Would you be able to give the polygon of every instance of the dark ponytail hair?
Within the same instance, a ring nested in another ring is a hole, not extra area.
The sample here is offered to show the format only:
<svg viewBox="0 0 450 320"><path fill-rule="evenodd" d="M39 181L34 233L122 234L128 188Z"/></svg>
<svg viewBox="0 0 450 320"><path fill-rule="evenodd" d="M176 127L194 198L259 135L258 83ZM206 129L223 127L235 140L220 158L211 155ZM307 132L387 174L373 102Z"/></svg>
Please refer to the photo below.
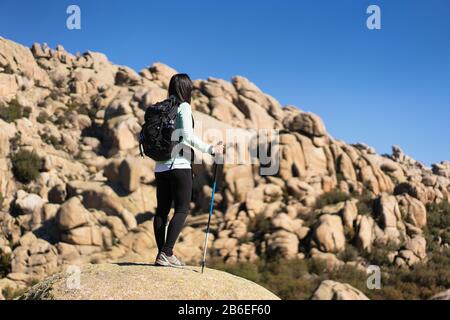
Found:
<svg viewBox="0 0 450 320"><path fill-rule="evenodd" d="M168 93L169 97L173 95L177 97L181 101L179 102L184 102L191 103L191 99L193 87L193 84L190 78L187 74L181 73L183 74L177 74L172 77L169 84Z"/></svg>

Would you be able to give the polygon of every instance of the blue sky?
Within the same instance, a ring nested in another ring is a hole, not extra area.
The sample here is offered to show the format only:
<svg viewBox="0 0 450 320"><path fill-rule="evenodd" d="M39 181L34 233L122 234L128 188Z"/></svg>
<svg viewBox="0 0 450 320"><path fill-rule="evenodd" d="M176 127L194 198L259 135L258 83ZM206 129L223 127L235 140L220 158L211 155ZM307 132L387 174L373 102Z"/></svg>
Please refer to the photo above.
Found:
<svg viewBox="0 0 450 320"><path fill-rule="evenodd" d="M364 142L374 147L380 153L390 153L392 144L400 145L406 153L428 165L450 158L450 0L409 0L381 1L377 0L255 1L230 0L224 1L132 1L97 0L93 1L42 0L38 1L2 0L0 4L0 35L4 37L29 46L34 42L46 42L53 47L60 44L73 53L89 50L104 52L113 63L131 66L138 71L156 61L167 63L179 71L186 72L193 78L215 77L228 79L237 74L245 76L257 84L262 90L278 99L283 105L292 104L321 116L332 135L349 143ZM382 29L373 31L366 29L366 9L371 3L381 6ZM74 3L81 7L82 29L69 31L66 27L66 7Z"/></svg>

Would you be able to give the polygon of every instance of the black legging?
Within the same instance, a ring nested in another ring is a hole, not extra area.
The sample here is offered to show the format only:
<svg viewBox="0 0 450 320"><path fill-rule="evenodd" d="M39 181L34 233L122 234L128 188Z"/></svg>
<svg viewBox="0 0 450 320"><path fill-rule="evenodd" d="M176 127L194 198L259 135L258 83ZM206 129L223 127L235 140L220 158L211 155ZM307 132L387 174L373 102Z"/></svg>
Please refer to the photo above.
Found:
<svg viewBox="0 0 450 320"><path fill-rule="evenodd" d="M173 248L178 237L184 225L189 209L192 191L192 169L174 169L154 174L156 177L157 192L157 207L156 214L154 218L154 232L159 252L163 251L169 256L173 254ZM166 239L165 235L165 229L169 212L172 206L173 200L175 210L174 215L170 222Z"/></svg>

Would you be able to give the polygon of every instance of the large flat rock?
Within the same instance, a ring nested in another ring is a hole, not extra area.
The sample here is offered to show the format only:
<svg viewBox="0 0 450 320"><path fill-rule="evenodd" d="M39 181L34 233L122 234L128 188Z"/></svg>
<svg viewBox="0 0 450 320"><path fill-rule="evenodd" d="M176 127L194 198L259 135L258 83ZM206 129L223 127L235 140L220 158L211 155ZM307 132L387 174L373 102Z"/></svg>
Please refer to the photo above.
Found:
<svg viewBox="0 0 450 320"><path fill-rule="evenodd" d="M99 264L82 266L79 275L79 286L75 289L77 273L71 273L65 272L53 275L33 287L20 299L33 300L166 300L261 300L278 300L279 298L266 289L248 280L220 271L206 268L202 275L200 267L171 268L140 264Z"/></svg>

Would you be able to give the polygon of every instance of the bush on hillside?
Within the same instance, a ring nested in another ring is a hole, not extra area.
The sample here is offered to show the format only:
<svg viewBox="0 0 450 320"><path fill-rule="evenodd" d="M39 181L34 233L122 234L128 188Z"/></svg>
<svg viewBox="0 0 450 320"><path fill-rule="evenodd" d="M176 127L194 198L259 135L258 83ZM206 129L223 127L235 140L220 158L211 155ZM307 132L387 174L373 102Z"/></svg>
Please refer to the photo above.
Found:
<svg viewBox="0 0 450 320"><path fill-rule="evenodd" d="M269 232L271 228L271 221L263 215L259 214L251 221L249 227L249 231L255 233L259 233L263 234Z"/></svg>
<svg viewBox="0 0 450 320"><path fill-rule="evenodd" d="M6 300L13 300L22 295L27 291L27 288L19 289L12 289L11 287L7 287L2 290L2 293Z"/></svg>
<svg viewBox="0 0 450 320"><path fill-rule="evenodd" d="M445 231L441 234L442 243L450 245L450 231L447 230Z"/></svg>
<svg viewBox="0 0 450 320"><path fill-rule="evenodd" d="M437 203L427 204L427 225L424 230L424 232L427 242L427 249L430 251L434 251L439 249L439 243L436 241L440 238L444 244L445 243L450 244L450 203L446 201L442 201L441 203Z"/></svg>
<svg viewBox="0 0 450 320"><path fill-rule="evenodd" d="M427 204L427 226L430 232L434 234L438 234L438 231L441 230L450 228L450 203L446 201L443 201L439 203L435 203Z"/></svg>
<svg viewBox="0 0 450 320"><path fill-rule="evenodd" d="M324 207L328 205L330 205L349 200L351 197L347 194L337 189L332 190L332 191L324 193L317 198L316 201L316 208L319 209Z"/></svg>
<svg viewBox="0 0 450 320"><path fill-rule="evenodd" d="M362 192L361 194L356 193L352 193L352 197L357 199L358 200L357 204L358 214L362 215L366 215L373 216L373 213L374 201L372 192L365 188Z"/></svg>
<svg viewBox="0 0 450 320"><path fill-rule="evenodd" d="M399 244L392 242L385 244L375 242L371 248L370 252L364 252L363 257L371 264L381 266L389 266L393 263L388 259L388 254L394 252L399 251L403 244L402 242L398 243Z"/></svg>
<svg viewBox="0 0 450 320"><path fill-rule="evenodd" d="M384 270L384 275L382 279L382 289L377 291L372 292L372 299L428 299L432 296L440 292L447 290L450 286L450 270L448 267L450 264L450 249L447 248L441 251L437 251L432 254L430 260L426 263L416 265L409 269L400 268L393 266Z"/></svg>
<svg viewBox="0 0 450 320"><path fill-rule="evenodd" d="M211 262L211 266L248 279L257 283L267 288L283 299L309 299L317 287L322 281L327 279L349 284L360 290L371 299L378 300L428 299L432 296L450 287L450 248L433 253L428 263L416 265L410 269L400 268L390 265L380 266L382 273L380 290L371 290L367 288L367 274L362 270L346 265L333 271L328 271L312 259L303 260L295 259L288 260L282 259L233 264L226 264L222 262Z"/></svg>
<svg viewBox="0 0 450 320"><path fill-rule="evenodd" d="M42 166L42 160L36 153L21 149L16 153L11 156L12 168L13 173L17 180L23 183L28 183L34 180L39 176L39 172Z"/></svg>
<svg viewBox="0 0 450 320"><path fill-rule="evenodd" d="M31 113L32 109L29 107L24 107L20 105L18 101L15 99L8 104L8 106L0 106L0 118L5 121L9 123L13 122L18 119L24 117L28 118Z"/></svg>
<svg viewBox="0 0 450 320"><path fill-rule="evenodd" d="M38 123L45 124L46 122L49 118L48 114L45 111L41 111L36 119Z"/></svg>
<svg viewBox="0 0 450 320"><path fill-rule="evenodd" d="M48 133L43 133L41 136L42 142L43 140L46 144L51 145L57 150L62 150L64 149L64 145L58 138L53 135L47 134Z"/></svg>
<svg viewBox="0 0 450 320"><path fill-rule="evenodd" d="M338 259L339 259L345 262L354 261L358 258L358 251L353 245L349 244L347 244L344 250L341 252L337 254Z"/></svg>
<svg viewBox="0 0 450 320"><path fill-rule="evenodd" d="M86 103L81 103L77 101L73 100L67 104L67 108L66 113L67 114L74 112L78 114L82 114L88 116L89 118L94 119L96 115L96 114L99 110L99 109L94 101L88 104Z"/></svg>
<svg viewBox="0 0 450 320"><path fill-rule="evenodd" d="M0 279L6 277L11 271L11 255L9 254L3 253L0 249Z"/></svg>

